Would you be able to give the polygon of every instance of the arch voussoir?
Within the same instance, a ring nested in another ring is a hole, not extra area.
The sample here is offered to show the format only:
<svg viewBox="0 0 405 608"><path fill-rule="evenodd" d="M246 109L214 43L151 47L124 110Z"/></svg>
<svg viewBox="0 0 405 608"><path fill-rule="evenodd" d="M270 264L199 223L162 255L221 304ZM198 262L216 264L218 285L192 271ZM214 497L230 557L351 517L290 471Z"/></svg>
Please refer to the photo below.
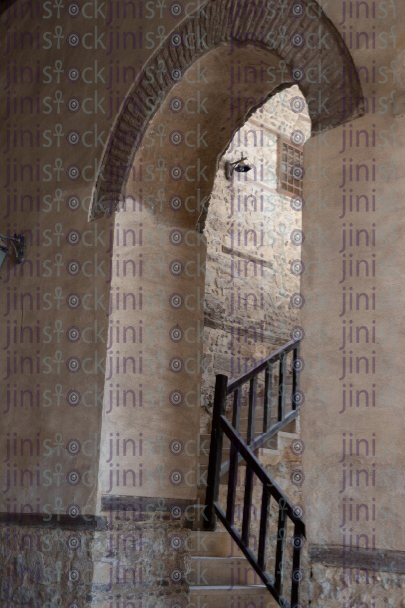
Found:
<svg viewBox="0 0 405 608"><path fill-rule="evenodd" d="M132 87L117 119L109 142L105 150L102 164L108 179L99 176L94 190L90 216L92 221L112 211L123 198L125 193L128 171L148 125L170 91L182 78L187 70L203 55L223 44L250 45L262 50L276 53L285 64L284 69L301 68L303 76L296 81L307 100L312 100L313 108L311 114L313 129L318 132L327 130L364 114L364 102L359 78L354 78L343 89L337 86L342 80L342 71L345 64L348 73L357 74L350 54L338 32L322 9L309 0L300 1L300 5L306 7L298 19L290 13L287 19L278 10L271 19L263 7L259 10L248 2L246 12L238 2L238 15L232 12L236 6L233 0L219 0L214 3L210 1L200 7L200 16L193 15L185 19L175 31L185 40L187 35L194 40L203 39L205 44L193 49L190 45L175 46L170 35L144 68L141 75ZM319 37L320 30L327 35L328 44L319 50L318 45L294 45L292 35L299 31L305 39L311 34ZM320 61L323 71L327 67L330 78L307 79L306 74L310 67L318 66ZM132 143L128 143L125 133L129 124L134 135ZM149 67L149 73L159 74L159 78L145 79ZM348 111L348 98L354 100Z"/></svg>

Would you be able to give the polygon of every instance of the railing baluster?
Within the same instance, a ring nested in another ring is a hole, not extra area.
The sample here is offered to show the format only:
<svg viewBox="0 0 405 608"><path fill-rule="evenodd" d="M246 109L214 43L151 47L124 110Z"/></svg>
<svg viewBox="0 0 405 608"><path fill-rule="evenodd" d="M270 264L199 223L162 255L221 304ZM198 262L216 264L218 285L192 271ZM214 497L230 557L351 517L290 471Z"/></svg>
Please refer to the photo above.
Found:
<svg viewBox="0 0 405 608"><path fill-rule="evenodd" d="M267 546L268 524L270 501L270 494L266 486L265 482L263 482L263 492L262 496L260 528L259 536L258 551L258 563L260 567L264 570L266 569L266 550Z"/></svg>
<svg viewBox="0 0 405 608"><path fill-rule="evenodd" d="M249 536L251 516L251 506L252 502L253 490L254 473L247 465L246 470L245 486L244 501L243 518L242 525L242 541L247 549L249 546Z"/></svg>
<svg viewBox="0 0 405 608"><path fill-rule="evenodd" d="M287 355L283 354L280 359L279 372L279 389L278 394L279 392L278 399L278 421L282 421L284 417L285 413L285 396L286 388L285 384L286 376L286 356Z"/></svg>
<svg viewBox="0 0 405 608"><path fill-rule="evenodd" d="M224 375L217 375L216 379L214 401L211 440L207 481L206 504L206 514L207 520L204 520L204 528L207 530L215 530L216 524L216 517L214 504L218 499L222 455L223 433L220 422L221 416L225 414L226 407L227 387L228 378Z"/></svg>
<svg viewBox="0 0 405 608"><path fill-rule="evenodd" d="M231 440L230 447L230 462L227 501L227 513L226 515L230 525L234 525L234 518L236 502L236 493L238 470L238 453L236 447ZM232 425L237 433L239 429L241 412L241 388L237 388L234 393L234 399L233 410Z"/></svg>
<svg viewBox="0 0 405 608"><path fill-rule="evenodd" d="M297 391L299 390L299 373L296 372L294 368L293 369L293 389L292 387L293 394ZM295 359L299 357L300 350L299 343L298 343L297 347L294 349L293 354L293 358ZM294 399L292 399L292 409L295 410L296 408L296 404Z"/></svg>
<svg viewBox="0 0 405 608"><path fill-rule="evenodd" d="M258 378L256 376L250 380L249 385L249 403L248 420L247 439L247 443L250 444L254 440L255 434L255 425L256 411L257 389L257 382Z"/></svg>
<svg viewBox="0 0 405 608"><path fill-rule="evenodd" d="M233 412L232 421L232 425L237 433L238 432L239 432L241 413L241 400L242 392L240 388L239 388L235 390L234 395Z"/></svg>
<svg viewBox="0 0 405 608"><path fill-rule="evenodd" d="M275 588L276 592L280 595L282 594L284 574L284 559L285 539L286 535L287 521L286 517L284 513L284 508L279 509L278 529L277 538L276 556L275 571Z"/></svg>
<svg viewBox="0 0 405 608"><path fill-rule="evenodd" d="M272 364L269 364L265 371L265 377L264 400L263 425L263 433L267 432L270 426L271 422L271 402L272 380L272 374L273 368Z"/></svg>
<svg viewBox="0 0 405 608"><path fill-rule="evenodd" d="M251 515L251 508L253 492L254 472L246 465L245 491L244 496L244 503L242 527L242 540L247 548L249 545L249 535ZM254 440L255 434L255 419L256 409L257 387L257 375L250 380L249 393L249 408L248 417L247 440L248 445Z"/></svg>
<svg viewBox="0 0 405 608"><path fill-rule="evenodd" d="M298 604L300 599L300 581L296 578L293 577L292 583L291 594L291 605ZM293 553L293 563L292 567L293 571L300 569L302 547L299 547L294 544ZM298 536L297 533L297 525L294 528L294 536Z"/></svg>

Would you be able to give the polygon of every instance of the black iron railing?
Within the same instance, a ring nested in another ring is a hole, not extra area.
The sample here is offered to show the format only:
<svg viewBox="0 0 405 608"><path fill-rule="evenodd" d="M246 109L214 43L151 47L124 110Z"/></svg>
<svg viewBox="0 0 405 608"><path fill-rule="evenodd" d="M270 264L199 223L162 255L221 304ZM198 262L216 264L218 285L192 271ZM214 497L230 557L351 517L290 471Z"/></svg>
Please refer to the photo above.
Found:
<svg viewBox="0 0 405 608"><path fill-rule="evenodd" d="M218 517L278 603L286 608L298 603L302 572L300 568L302 548L305 536L305 528L301 511L294 506L265 469L254 453L274 435L285 427L298 416L303 396L299 388L299 373L301 369L301 360L299 356L299 342L291 341L271 354L266 360L229 384L227 376L217 374L216 381L207 485L205 530L215 530ZM255 478L263 485L260 521L260 528L257 555L249 546L253 490ZM270 505L271 498L277 503L278 515L274 574L267 572ZM234 525L238 471L238 465L242 460L246 466L246 471L241 534ZM286 542L288 520L292 523L291 604L283 595L286 571ZM263 429L257 437L255 419L257 413L258 385L264 372L263 415ZM240 427L242 403L242 389L249 384L246 441L241 436ZM290 411L286 413L287 379L287 355L292 352L292 386ZM221 506L218 499L220 479L229 470L226 511ZM279 366L276 419L272 425L274 405L272 385L274 368ZM223 433L230 439L230 458L223 464ZM233 399L231 424L226 416L226 403L229 396Z"/></svg>

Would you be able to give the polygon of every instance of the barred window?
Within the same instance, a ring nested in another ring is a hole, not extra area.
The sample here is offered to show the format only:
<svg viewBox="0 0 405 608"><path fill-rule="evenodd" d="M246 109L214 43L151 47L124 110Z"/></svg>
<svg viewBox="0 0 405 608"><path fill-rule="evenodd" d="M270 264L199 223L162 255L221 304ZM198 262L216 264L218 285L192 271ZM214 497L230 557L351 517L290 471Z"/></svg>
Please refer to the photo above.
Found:
<svg viewBox="0 0 405 608"><path fill-rule="evenodd" d="M303 189L303 179L304 175L303 162L303 153L302 149L293 145L289 142L287 143L283 137L278 137L278 191L288 196L302 195Z"/></svg>

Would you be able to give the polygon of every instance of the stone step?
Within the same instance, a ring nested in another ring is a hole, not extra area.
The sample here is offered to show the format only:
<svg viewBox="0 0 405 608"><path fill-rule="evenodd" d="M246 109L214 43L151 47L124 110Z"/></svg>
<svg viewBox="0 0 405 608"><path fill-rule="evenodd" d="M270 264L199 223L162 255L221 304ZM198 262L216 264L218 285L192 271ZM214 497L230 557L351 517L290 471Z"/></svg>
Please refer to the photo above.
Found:
<svg viewBox="0 0 405 608"><path fill-rule="evenodd" d="M296 431L296 421L292 421L289 425L272 437L256 452L256 456L265 464L277 464L280 460L299 461L300 457L293 453L290 448L293 440L299 438L299 435ZM229 439L226 445L224 440L222 459L222 462L229 460L230 454L230 450ZM208 465L209 459L209 454L201 454L200 452L199 461L200 465ZM257 437L262 433L256 433Z"/></svg>
<svg viewBox="0 0 405 608"><path fill-rule="evenodd" d="M295 434L300 435L300 423L299 418L293 420L289 423L280 431L268 441L271 444L263 446L270 449L277 449L277 445L273 444L280 433L284 433ZM204 456L204 451L209 452L211 436L210 434L204 434L200 436L200 445L203 444L205 450L200 449L199 454L200 458ZM223 446L224 450L229 450L230 441L224 434L223 442ZM262 418L260 421L260 425L255 431L255 437L259 437L262 433ZM239 429L242 433L242 438L246 440L246 432L247 428L243 429L242 427ZM205 441L205 444L202 443Z"/></svg>
<svg viewBox="0 0 405 608"><path fill-rule="evenodd" d="M291 466L297 465L301 465L301 456L293 453L288 445L282 450L270 450L262 449L256 453L258 460L262 463L264 467L273 467L283 462ZM198 466L198 474L197 493L200 498L204 498L200 490L206 490L208 482L208 464L199 465ZM238 464L237 481L237 487L244 486L246 474L246 463L242 461ZM227 486L229 479L229 471L220 477L220 486ZM279 474L278 469L269 471L270 475L277 481Z"/></svg>
<svg viewBox="0 0 405 608"><path fill-rule="evenodd" d="M208 445L209 446L205 445L205 450L199 450L198 456L198 460L200 464L208 464L209 460L209 456L210 436L208 435L206 436L209 438ZM224 434L223 441L223 453L222 462L229 460L230 454L230 441ZM257 431L255 434L256 437L259 437L262 433L261 431ZM274 449L276 449L277 441L276 436L272 442L276 444ZM242 433L242 439L246 440L246 433L244 436ZM266 447L269 447L273 448L273 445L272 445Z"/></svg>
<svg viewBox="0 0 405 608"><path fill-rule="evenodd" d="M278 464L282 459L282 454L280 450L260 449L257 455L261 463L265 466L270 466Z"/></svg>
<svg viewBox="0 0 405 608"><path fill-rule="evenodd" d="M222 456L222 463L224 463L230 459L230 447L223 447ZM208 455L204 455L199 457L198 462L199 464L204 466L209 464L209 453ZM244 459L241 463L245 463Z"/></svg>
<svg viewBox="0 0 405 608"><path fill-rule="evenodd" d="M206 589L214 586L224 587L229 590L236 585L253 586L262 584L260 578L244 556L225 557L211 556L196 556L192 555L186 577L187 583L191 588L197 586ZM113 577L111 581L111 559L104 558L95 562L95 578L94 591L102 594L110 589L112 594L127 594L129 589L138 578L139 568L133 564L133 558L130 554L125 560L120 557L120 581L116 580L116 567L113 571ZM218 544L211 539L211 545L218 549ZM225 532L220 532L216 535L227 536ZM201 534L200 539L204 536Z"/></svg>
<svg viewBox="0 0 405 608"><path fill-rule="evenodd" d="M298 435L285 433L279 444L277 437L271 439L275 440L269 443L274 449L270 449L262 447L255 451L256 457L261 461L263 465L272 465L277 463L284 459L290 461L299 461L300 457L295 454L291 451L291 443L293 439L298 438ZM207 467L209 463L209 456L199 457L199 465L202 467ZM228 461L230 457L230 449L223 449L222 460L222 464ZM247 463L243 460L239 462L239 466L243 466Z"/></svg>
<svg viewBox="0 0 405 608"><path fill-rule="evenodd" d="M231 588L228 586L190 586L190 602L201 608L206 604L208 608L264 608L277 608L277 605L264 585L252 585L250 586L235 586Z"/></svg>
<svg viewBox="0 0 405 608"><path fill-rule="evenodd" d="M280 447L276 450L272 450L261 448L256 452L256 456L261 463L265 466L271 466L276 465L280 462L299 463L301 462L301 456L296 454L291 450L292 434L287 434L291 436L289 438L284 437ZM197 490L207 487L208 479L208 462L204 463L205 464L198 463L197 468ZM246 463L243 459L238 465L238 480L237 482L238 486L243 485L246 473ZM229 471L220 477L220 485L227 485L229 480ZM298 437L294 435L293 438Z"/></svg>
<svg viewBox="0 0 405 608"><path fill-rule="evenodd" d="M227 532L220 531L208 532L200 530L191 532L187 545L190 549L191 556L203 556L221 557L225 558L230 557L243 557L243 553L235 543Z"/></svg>
<svg viewBox="0 0 405 608"><path fill-rule="evenodd" d="M255 422L255 431L258 435L262 434L263 424L263 417L256 417ZM241 418L240 422L239 431L239 432L243 434L247 432L248 424L248 418ZM277 419L274 417L272 417L271 422L272 425L277 423Z"/></svg>
<svg viewBox="0 0 405 608"><path fill-rule="evenodd" d="M286 461L297 462L301 462L301 456L293 452L291 448L291 444L295 439L299 439L299 435L296 433L283 430L278 433L277 442L278 440L278 448L280 452L281 456L281 460Z"/></svg>
<svg viewBox="0 0 405 608"><path fill-rule="evenodd" d="M206 488L208 479L208 464L198 464L198 479L197 488ZM246 464L243 464L243 461L238 464L238 479L237 483L239 486L244 484L244 480L246 475ZM220 485L227 485L229 478L229 470L221 477L220 481Z"/></svg>
<svg viewBox="0 0 405 608"><path fill-rule="evenodd" d="M261 461L263 455L268 452L276 451L278 450L266 450L262 448L261 448L255 452L255 454ZM209 461L209 455L208 457L200 458L198 462L198 464L202 466L203 467L208 467ZM230 450L223 450L222 459L222 463L223 463L227 462L230 458ZM239 462L239 466L247 465L244 459Z"/></svg>
<svg viewBox="0 0 405 608"><path fill-rule="evenodd" d="M191 586L194 583L200 586L222 586L233 587L235 584L241 586L259 585L262 581L245 557L233 558L207 556L209 557L197 556L191 558L191 564L192 572L187 576Z"/></svg>
<svg viewBox="0 0 405 608"><path fill-rule="evenodd" d="M258 434L261 434L262 430L263 420L263 411L256 412L255 422L256 421L255 427ZM300 432L299 425L299 418L292 421L283 429L287 432ZM247 414L240 417L240 429L246 432L248 419ZM275 412L273 412L271 419L272 424L275 424L277 421ZM200 436L207 440L209 445L210 438L211 434L205 434ZM226 417L231 424L232 421L232 416L229 412ZM229 440L224 436L224 442ZM290 407L286 413L292 411Z"/></svg>

